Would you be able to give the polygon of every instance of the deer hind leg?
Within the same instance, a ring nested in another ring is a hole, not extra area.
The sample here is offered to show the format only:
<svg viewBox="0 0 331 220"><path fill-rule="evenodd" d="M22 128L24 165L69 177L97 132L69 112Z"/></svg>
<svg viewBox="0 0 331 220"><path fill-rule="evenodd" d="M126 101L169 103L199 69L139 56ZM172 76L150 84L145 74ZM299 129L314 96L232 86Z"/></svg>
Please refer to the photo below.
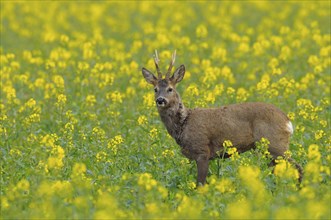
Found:
<svg viewBox="0 0 331 220"><path fill-rule="evenodd" d="M291 164L295 166L295 167L298 171L299 175L299 183L303 182L302 181L303 175L303 170L302 166L297 163L294 159L290 158L288 160Z"/></svg>
<svg viewBox="0 0 331 220"><path fill-rule="evenodd" d="M264 128L263 126L257 129L256 130L254 136L255 141L259 141L262 139L260 138L265 138L269 140L270 144L268 150L273 158L275 159L279 156L284 156L285 152L289 149L289 140L290 136L289 133L274 129L275 128L265 126Z"/></svg>

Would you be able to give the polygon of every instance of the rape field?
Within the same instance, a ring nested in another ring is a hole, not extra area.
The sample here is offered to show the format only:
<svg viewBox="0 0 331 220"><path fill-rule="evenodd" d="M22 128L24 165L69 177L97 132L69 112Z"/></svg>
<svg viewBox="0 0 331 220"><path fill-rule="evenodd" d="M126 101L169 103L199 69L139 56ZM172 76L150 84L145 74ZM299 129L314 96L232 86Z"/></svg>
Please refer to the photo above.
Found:
<svg viewBox="0 0 331 220"><path fill-rule="evenodd" d="M125 219L159 218L182 219L330 219L330 167L331 157L330 110L330 54L330 1L278 2L261 1L191 2L63 2L17 2L1 1L1 100L0 104L1 188L1 219L39 218L48 219L62 218ZM259 101L273 103L287 113L295 128L288 154L303 166L305 174L300 188L297 182L297 172L286 160L280 160L274 171L268 167L267 140L261 140L256 149L239 155L234 148L228 148L232 158L211 161L208 177L209 184L195 189L196 165L181 155L180 148L167 133L158 116L154 101L153 88L144 81L141 72L142 66L154 71L153 54L158 49L162 68L167 68L171 53L177 48L176 66L185 64L187 72L178 89L186 107L211 107L250 101Z"/></svg>

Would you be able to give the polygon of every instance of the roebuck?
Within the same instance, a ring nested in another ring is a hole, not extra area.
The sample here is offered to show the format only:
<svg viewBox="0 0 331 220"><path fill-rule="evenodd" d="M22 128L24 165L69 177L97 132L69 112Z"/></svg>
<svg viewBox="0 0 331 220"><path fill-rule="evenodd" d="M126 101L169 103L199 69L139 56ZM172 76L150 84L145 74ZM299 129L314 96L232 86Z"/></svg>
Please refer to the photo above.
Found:
<svg viewBox="0 0 331 220"><path fill-rule="evenodd" d="M289 149L289 139L293 131L292 125L285 113L271 104L261 103L250 103L236 104L225 106L218 108L201 108L191 109L185 108L180 97L176 89L176 84L180 82L183 78L185 73L185 65L180 65L171 76L173 66L175 61L176 50L172 56L169 67L163 79L162 73L159 67L159 60L156 50L154 60L158 77L145 68L142 68L142 73L147 82L154 86L156 104L160 117L169 133L181 147L182 153L188 158L196 161L198 173L197 178L197 184L205 184L208 170L209 160L217 156L216 152L224 150L222 145L225 140L230 140L240 153L244 152L254 147L255 143L264 137L270 140L269 151L274 159L280 156L284 156L284 152ZM299 171L301 177L302 170L301 167L292 160Z"/></svg>

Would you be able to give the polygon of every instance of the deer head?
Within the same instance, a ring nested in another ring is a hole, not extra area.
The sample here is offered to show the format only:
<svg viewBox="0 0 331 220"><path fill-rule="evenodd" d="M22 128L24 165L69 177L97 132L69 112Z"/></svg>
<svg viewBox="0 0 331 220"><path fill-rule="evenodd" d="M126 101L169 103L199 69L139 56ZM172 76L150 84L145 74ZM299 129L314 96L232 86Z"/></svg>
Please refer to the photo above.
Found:
<svg viewBox="0 0 331 220"><path fill-rule="evenodd" d="M184 76L185 72L185 66L183 65L179 66L173 73L170 78L171 73L175 60L176 54L176 50L173 54L170 62L169 67L165 75L165 78L162 77L162 73L159 67L159 60L158 55L156 50L155 52L154 60L158 78L151 72L145 68L142 68L142 73L147 82L154 86L156 106L161 109L172 107L177 104L181 103L180 97L176 90L176 84L182 80Z"/></svg>

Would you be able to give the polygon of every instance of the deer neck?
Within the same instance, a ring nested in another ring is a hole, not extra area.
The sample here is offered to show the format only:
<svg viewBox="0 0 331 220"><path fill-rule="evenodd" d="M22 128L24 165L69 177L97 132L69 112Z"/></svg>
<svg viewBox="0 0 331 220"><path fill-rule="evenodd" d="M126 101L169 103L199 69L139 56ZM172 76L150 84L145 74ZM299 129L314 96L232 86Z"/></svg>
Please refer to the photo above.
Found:
<svg viewBox="0 0 331 220"><path fill-rule="evenodd" d="M165 109L161 108L158 109L162 121L167 129L168 133L178 142L184 127L189 114L189 110L185 108L180 99L179 102L174 105L169 107Z"/></svg>

